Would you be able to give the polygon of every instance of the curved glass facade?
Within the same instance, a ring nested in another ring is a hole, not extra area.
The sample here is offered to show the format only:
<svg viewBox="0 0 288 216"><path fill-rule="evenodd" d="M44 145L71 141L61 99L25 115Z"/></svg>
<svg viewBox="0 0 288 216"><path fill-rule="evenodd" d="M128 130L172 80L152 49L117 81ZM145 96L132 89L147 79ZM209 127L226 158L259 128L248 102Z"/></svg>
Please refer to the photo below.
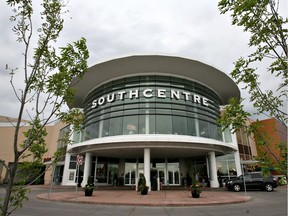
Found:
<svg viewBox="0 0 288 216"><path fill-rule="evenodd" d="M118 79L102 85L90 92L84 102L84 111L86 118L84 124L84 132L83 141L96 138L120 135L151 134L165 134L186 135L204 137L213 139L222 140L222 132L216 121L219 117L219 105L222 103L219 97L210 89L196 82L180 78L168 76L151 75L153 76L136 76Z"/></svg>

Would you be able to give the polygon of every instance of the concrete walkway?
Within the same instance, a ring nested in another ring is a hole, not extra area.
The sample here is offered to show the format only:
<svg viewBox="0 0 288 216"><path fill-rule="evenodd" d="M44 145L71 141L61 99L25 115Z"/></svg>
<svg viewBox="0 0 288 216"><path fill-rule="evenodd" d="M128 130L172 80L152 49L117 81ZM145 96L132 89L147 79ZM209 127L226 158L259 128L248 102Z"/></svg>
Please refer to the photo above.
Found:
<svg viewBox="0 0 288 216"><path fill-rule="evenodd" d="M192 198L190 191L184 190L172 190L152 191L147 194L149 195L141 195L140 193L133 190L97 190L97 187L93 193L92 197L84 197L84 192L81 188L76 194L76 191L62 192L56 192L39 194L37 198L45 200L55 201L60 202L73 202L94 204L117 205L125 205L148 206L181 206L204 205L213 205L237 203L246 202L252 198L248 196L241 192L240 193L229 191L225 189L206 189L200 194L200 198Z"/></svg>

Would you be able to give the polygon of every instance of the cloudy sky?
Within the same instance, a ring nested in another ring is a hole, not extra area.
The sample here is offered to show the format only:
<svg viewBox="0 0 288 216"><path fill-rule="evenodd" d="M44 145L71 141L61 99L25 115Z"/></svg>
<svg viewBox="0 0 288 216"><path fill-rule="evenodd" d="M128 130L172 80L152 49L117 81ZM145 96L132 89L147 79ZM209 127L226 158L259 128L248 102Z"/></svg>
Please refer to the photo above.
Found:
<svg viewBox="0 0 288 216"><path fill-rule="evenodd" d="M64 15L65 22L59 45L70 43L82 37L86 38L89 51L90 51L89 66L103 61L125 56L143 54L159 54L183 57L198 60L213 66L229 74L233 68L233 63L241 56L246 56L250 53L248 46L249 34L243 32L241 27L232 26L229 14L220 15L217 5L217 0L147 0L87 0L83 1L77 0L70 0L67 8L70 13ZM20 77L23 67L21 59L23 59L22 50L23 46L16 42L16 37L12 31L12 24L9 20L11 9L1 0L0 5L0 33L0 45L1 49L0 66L0 96L1 100L0 115L14 117L18 116L19 105L11 87L9 71L5 70L6 63L11 68L17 68L16 88L21 88L24 79ZM275 82L266 83L267 88L275 84ZM281 5L282 11L286 11L287 5ZM242 97L247 97L246 93L242 90ZM247 101L247 110L251 109ZM38 20L36 15L35 20L37 26ZM32 108L28 106L27 111Z"/></svg>

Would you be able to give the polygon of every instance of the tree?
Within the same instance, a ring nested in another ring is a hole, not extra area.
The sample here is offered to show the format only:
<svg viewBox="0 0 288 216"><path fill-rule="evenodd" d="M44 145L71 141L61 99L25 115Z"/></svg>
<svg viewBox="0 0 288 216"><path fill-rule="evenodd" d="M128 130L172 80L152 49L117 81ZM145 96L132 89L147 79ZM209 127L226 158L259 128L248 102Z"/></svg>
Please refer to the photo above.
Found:
<svg viewBox="0 0 288 216"><path fill-rule="evenodd" d="M254 114L260 115L261 114L274 118L287 128L287 112L283 111L286 107L288 90L287 87L288 83L287 74L287 57L288 53L287 48L287 26L288 20L279 14L279 1L275 0L220 0L218 6L221 14L230 13L232 18L232 25L242 26L245 32L250 33L249 47L253 49L252 53L245 58L241 56L235 63L235 67L231 74L232 78L236 81L237 84L242 84L249 94L249 98L254 107L258 111ZM232 98L226 108L226 110L219 121L221 125L227 128L231 125L234 132L242 127L246 127L247 133L257 135L257 141L256 145L270 149L269 139L262 134L258 133L260 124L252 124L247 127L245 123L246 119L252 116L252 114L244 110L243 99ZM282 155L281 160L274 162L274 166L282 173L287 175L287 146L279 143L279 147ZM265 84L260 82L261 78L269 76L270 81L281 80L276 89L264 89ZM266 154L256 158L263 162L261 166L266 167L271 165L269 157L273 157L276 155ZM264 70L258 68L263 68L263 65L266 66Z"/></svg>
<svg viewBox="0 0 288 216"><path fill-rule="evenodd" d="M43 0L41 4L42 10L40 14L41 18L41 26L36 32L33 28L33 5L31 0L7 0L7 4L13 9L14 15L9 19L15 23L13 30L17 37L17 41L24 44L23 58L24 62L23 70L11 69L7 64L6 68L11 75L10 83L18 100L20 105L17 122L14 126L15 130L13 143L14 155L13 167L8 166L2 159L0 161L6 169L9 177L4 199L0 201L1 215L3 216L10 215L14 210L23 205L22 202L28 199L25 193L29 190L23 186L28 175L24 175L22 181L17 185L14 184L14 179L18 169L25 170L41 166L42 161L42 157L46 150L44 137L46 136L45 126L54 118L58 118L62 121L68 124L72 124L79 128L81 121L81 112L75 109L68 112L61 111L61 108L64 104L71 103L75 92L70 84L75 77L82 77L87 69L87 61L89 54L86 45L86 40L83 38L64 47L57 48L56 46L59 35L63 28L64 21L62 15L68 11L63 11L66 5L62 0ZM19 132L23 115L28 103L33 103L33 109L28 111L30 128L24 134L27 139L19 146ZM13 80L15 73L20 73L24 81L24 86L20 91ZM19 163L26 159L29 158L29 163ZM37 46L32 41L35 37L37 41Z"/></svg>

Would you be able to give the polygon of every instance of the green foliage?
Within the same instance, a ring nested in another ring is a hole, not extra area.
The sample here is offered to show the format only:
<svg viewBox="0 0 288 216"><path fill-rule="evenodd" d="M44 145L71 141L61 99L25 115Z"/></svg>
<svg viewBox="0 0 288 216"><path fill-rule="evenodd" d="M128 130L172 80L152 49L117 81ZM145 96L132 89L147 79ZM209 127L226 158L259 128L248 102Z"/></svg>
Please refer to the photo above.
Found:
<svg viewBox="0 0 288 216"><path fill-rule="evenodd" d="M90 177L89 177L86 185L85 186L85 190L94 190L94 181L92 176Z"/></svg>
<svg viewBox="0 0 288 216"><path fill-rule="evenodd" d="M42 161L43 154L44 155L48 150L46 147L45 141L45 137L47 136L46 128L41 123L39 118L35 118L32 122L29 122L31 128L26 131L23 133L26 138L26 140L19 146L23 148L23 150L24 150L28 149L28 153L23 154L21 158L22 160L26 159L31 156L33 157L33 161L37 161L38 162Z"/></svg>
<svg viewBox="0 0 288 216"><path fill-rule="evenodd" d="M144 175L142 174L139 179L138 184L138 190L141 192L145 191L144 190L149 188L146 184L146 179Z"/></svg>
<svg viewBox="0 0 288 216"><path fill-rule="evenodd" d="M42 161L36 161L28 162L30 161L26 161L18 164L16 176L20 179L19 180L17 183L17 185L21 185L25 186L27 184L33 184L38 183L38 179L44 174L42 169L43 167L44 166Z"/></svg>
<svg viewBox="0 0 288 216"><path fill-rule="evenodd" d="M235 98L231 98L229 101L229 105L225 107L225 112L222 113L221 117L218 121L219 124L222 125L222 126L224 130L232 126L232 132L234 132L240 129L245 123L247 119L250 115L248 112L244 111L243 105L239 99Z"/></svg>
<svg viewBox="0 0 288 216"><path fill-rule="evenodd" d="M10 205L16 208L19 206L20 207L24 206L22 201L28 201L27 192L30 192L30 190L31 189L20 186L14 186L12 190L12 194L10 198Z"/></svg>
<svg viewBox="0 0 288 216"><path fill-rule="evenodd" d="M52 166L55 166L57 163L63 156L64 155L66 154L66 148L64 147L60 147L62 148L58 148L56 152L55 151L52 157Z"/></svg>
<svg viewBox="0 0 288 216"><path fill-rule="evenodd" d="M288 90L287 57L288 53L287 48L287 28L283 27L288 24L288 19L280 16L277 11L279 6L279 1L269 0L220 0L218 6L222 14L229 12L231 13L232 21L232 25L242 26L245 31L249 32L251 36L249 42L248 46L255 48L255 51L246 58L241 57L236 61L234 70L232 71L231 76L235 79L236 83L240 83L244 84L244 88L248 90L250 94L250 100L258 112L258 114L264 113L275 118L284 124L287 124L287 114L278 108L285 107ZM276 91L268 90L264 91L261 89L261 85L259 77L265 73L271 75L271 79L278 77L282 80ZM262 61L271 62L266 71L258 71L255 65L259 66Z"/></svg>
<svg viewBox="0 0 288 216"><path fill-rule="evenodd" d="M29 199L27 195L30 191L30 189L22 186L23 185L16 185L12 188L11 193L11 194L9 198L9 204L8 208L10 209L10 212L12 212L18 208L21 207L19 208L23 207L23 201L28 201ZM0 216L4 216L9 214L7 214L6 215L4 211L0 212ZM2 198L0 198L0 203L1 203L5 200ZM3 206L4 205L0 204L0 209L3 210Z"/></svg>
<svg viewBox="0 0 288 216"><path fill-rule="evenodd" d="M282 176L279 180L279 185L283 186L281 185L287 185L287 180L285 176Z"/></svg>
<svg viewBox="0 0 288 216"><path fill-rule="evenodd" d="M73 125L75 131L80 131L82 127L82 123L84 119L84 115L82 111L78 109L71 109L67 112L65 112L59 113L57 117L63 122L65 122Z"/></svg>
<svg viewBox="0 0 288 216"><path fill-rule="evenodd" d="M288 89L287 58L288 53L287 48L287 28L288 19L282 17L278 12L279 4L284 2L272 0L220 0L218 6L221 14L230 13L233 25L242 26L243 30L250 33L250 38L248 46L252 48L253 52L245 58L241 57L236 61L234 69L231 73L232 78L236 81L237 84L242 84L248 92L250 96L250 101L256 109L258 115L263 114L273 118L287 126L288 121L287 112L283 111L286 106ZM232 127L233 132L243 127L249 135L254 134L258 135L257 145L266 151L261 152L256 159L259 160L262 167L267 169L273 167L287 176L287 148L281 148L282 158L277 158L271 150L268 137L262 133L261 137L258 133L258 124L246 125L245 120L252 115L248 112L244 111L243 100L231 99L225 109L226 109L219 122L224 128ZM281 80L280 84L274 89L262 89L263 85L259 80L263 76L267 81L267 76L273 83L273 80ZM267 71L261 71L257 68L263 65L267 67Z"/></svg>
<svg viewBox="0 0 288 216"><path fill-rule="evenodd" d="M47 134L45 127L55 116L69 124L75 124L75 128L79 130L83 117L79 110L73 110L67 114L62 112L61 108L64 104L71 103L74 96L75 91L71 85L74 78L79 77L81 78L87 70L87 61L89 54L84 38L60 48L56 47L56 43L63 28L64 20L62 17L68 11L62 11L65 7L64 1L58 0L42 0L41 4L42 8L40 14L42 22L37 32L33 29L32 18L35 11L31 0L7 0L7 5L11 7L14 14L9 19L16 24L13 29L18 41L24 45L23 55L24 61L23 69L20 74L23 78L25 85L23 89L19 89L14 82L14 74L19 72L17 69L11 69L7 66L11 78L10 82L16 97L20 104L19 109L18 120L15 126L15 130L13 143L14 149L14 162L12 167L4 166L8 172L9 180L6 190L5 198L0 203L1 211L3 216L9 215L18 207L22 207L22 201L27 200L26 191L23 186L31 176L41 175L39 170L42 170L42 156L47 150L45 143L45 137ZM18 142L23 113L26 109L30 118L29 129L24 132L25 140L19 147ZM55 164L63 154L61 149L53 155L53 164ZM14 177L21 175L21 179L17 187L14 183ZM29 104L33 106L32 110L25 107ZM33 55L30 56L32 49L34 50ZM34 41L37 41L36 46Z"/></svg>
<svg viewBox="0 0 288 216"><path fill-rule="evenodd" d="M193 178L192 181L192 183L189 188L190 191L198 191L196 192L200 193L202 192L202 188L201 184L197 180Z"/></svg>

